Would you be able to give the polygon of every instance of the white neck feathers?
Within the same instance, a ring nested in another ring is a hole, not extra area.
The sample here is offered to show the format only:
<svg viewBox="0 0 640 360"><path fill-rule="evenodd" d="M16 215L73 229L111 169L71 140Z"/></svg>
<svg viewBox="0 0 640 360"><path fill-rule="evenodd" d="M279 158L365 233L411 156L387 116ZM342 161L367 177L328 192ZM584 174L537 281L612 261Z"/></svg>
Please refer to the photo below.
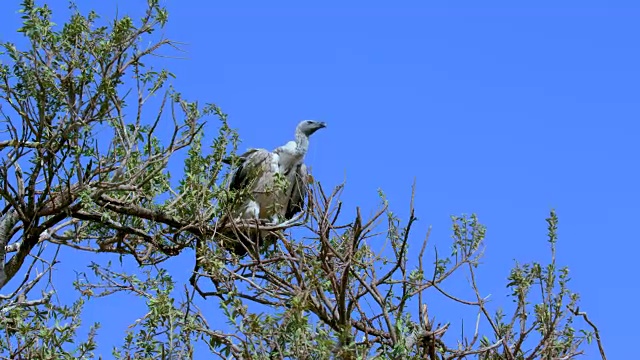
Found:
<svg viewBox="0 0 640 360"><path fill-rule="evenodd" d="M296 130L295 138L296 148L296 153L303 156L305 155L308 149L309 143L309 139L307 135L298 130Z"/></svg>

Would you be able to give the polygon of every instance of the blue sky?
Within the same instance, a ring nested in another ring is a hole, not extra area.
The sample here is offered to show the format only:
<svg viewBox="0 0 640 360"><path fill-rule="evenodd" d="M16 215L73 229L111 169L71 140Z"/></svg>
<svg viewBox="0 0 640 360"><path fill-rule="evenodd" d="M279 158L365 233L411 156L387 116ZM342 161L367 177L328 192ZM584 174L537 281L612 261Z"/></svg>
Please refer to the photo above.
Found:
<svg viewBox="0 0 640 360"><path fill-rule="evenodd" d="M220 105L243 140L240 151L250 147L273 148L289 140L299 119L325 120L329 127L313 136L307 163L325 187L348 181L343 197L348 210L360 205L369 214L378 205L377 188L383 189L396 213L407 215L411 183L417 179L416 208L419 220L415 235L416 245L431 224L433 244L448 247L451 214L476 213L488 229L485 263L480 274L484 293L491 293L495 304L511 302L505 296L506 277L514 261L548 261L545 218L552 207L559 215L559 263L571 267L572 289L582 294L582 307L599 326L610 358L622 358L630 342L638 339L633 325L640 322L640 314L632 310L640 290L635 264L640 246L634 225L640 216L639 170L640 62L640 3L629 1L537 1L535 5L491 0L484 1L434 2L330 1L314 4L291 1L265 2L167 1L170 19L165 35L184 44L186 59L163 62L179 77L173 83L186 97ZM19 1L11 1L0 15L0 40L13 40L17 26ZM106 13L134 12L142 7L132 2L102 2L98 8ZM449 286L453 291L467 287L465 278ZM191 259L185 258L185 273L191 269ZM143 314L132 311L129 322ZM449 314L447 321L457 321L457 314Z"/></svg>

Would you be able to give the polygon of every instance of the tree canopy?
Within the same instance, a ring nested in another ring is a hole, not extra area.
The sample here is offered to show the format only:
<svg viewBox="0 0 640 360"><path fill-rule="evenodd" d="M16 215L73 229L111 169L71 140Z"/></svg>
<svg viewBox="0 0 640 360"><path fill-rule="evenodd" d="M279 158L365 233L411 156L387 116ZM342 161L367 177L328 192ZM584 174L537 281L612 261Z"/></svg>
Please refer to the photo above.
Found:
<svg viewBox="0 0 640 360"><path fill-rule="evenodd" d="M224 358L287 359L468 359L572 359L587 352L606 358L598 329L579 307L579 295L569 290L569 271L555 262L558 219L554 210L547 217L549 260L514 265L505 284L511 291L511 298L490 300L505 303L495 312L477 282L486 231L476 215L453 216L451 248L439 251L429 246L429 230L418 227L412 197L408 219L401 219L390 209L382 191L379 211L366 218L358 207L355 218L344 216L340 198L345 185L309 182L307 208L300 220L283 228L254 222L233 225L271 230L279 241L240 258L213 239L220 226L217 221L245 194L227 190L228 168L222 160L235 153L239 137L219 107L187 100L171 86L172 72L154 67L153 57L180 45L158 33L168 21L168 13L157 0L148 0L144 13L102 20L95 11L84 13L71 4L71 15L62 25L51 22L52 10L46 5L24 0L21 6L23 44L0 43L0 113L1 119L0 158L0 290L0 353L3 358L24 359L94 358L105 353L97 352L99 324L92 324L87 335L80 333L85 302L119 293L144 299L149 312L133 322L111 354L116 358L191 358L202 351ZM97 260L87 269L76 269L76 303L64 304L56 298L56 265L59 249L69 249L86 258L108 252L113 260L134 259L138 267L125 272ZM443 318L428 308L431 294L445 297L453 305L477 310L472 333L457 335L448 330L457 319ZM181 285L163 264L173 257L190 257L192 267L183 269L191 281ZM462 298L446 290L455 273L467 276L473 298ZM168 171L172 158L184 163L183 172ZM213 319L199 309L204 305L215 309Z"/></svg>

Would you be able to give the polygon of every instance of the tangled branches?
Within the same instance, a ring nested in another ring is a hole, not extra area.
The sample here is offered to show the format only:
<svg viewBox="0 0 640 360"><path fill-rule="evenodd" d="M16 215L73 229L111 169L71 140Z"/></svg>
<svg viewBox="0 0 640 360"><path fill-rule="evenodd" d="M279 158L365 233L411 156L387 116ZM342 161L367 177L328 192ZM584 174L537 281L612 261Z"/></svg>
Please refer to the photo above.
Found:
<svg viewBox="0 0 640 360"><path fill-rule="evenodd" d="M432 268L426 265L429 231L422 242L419 253L409 251L413 244L411 234L416 222L412 200L408 220L404 226L387 208L386 200L374 216L364 219L359 208L353 220L345 224L339 223L342 204L339 199L344 186L338 186L328 195L318 183L309 188L308 220L304 231L297 229L290 234L275 232L280 241L270 249L263 249L263 253L252 252L248 259L238 259L216 249L216 244L201 252L202 271L191 279L201 295L218 297L230 320L236 323L236 331L244 336L240 344L245 347L242 354L269 354L284 358L311 357L322 350L339 358L354 358L373 355L385 358L456 359L477 356L483 359L556 358L571 358L581 353L580 347L588 336L575 336L569 329L573 321L572 309L578 298L566 289L566 277L560 276L558 282L551 273L530 273L517 280L513 273L511 286L518 304L510 323L503 322L501 312L495 316L491 314L476 282L477 268L482 252L485 230L475 217L453 217L454 240L450 257L439 258L436 252ZM439 324L430 316L423 295L434 291L461 305L477 308L478 313L474 334L458 340L456 345L449 345L443 340L451 323ZM459 298L445 291L447 280L455 273L466 270L476 297L473 301ZM533 321L527 297L517 296L525 293L537 282L546 289L544 303L535 306ZM250 311L255 304L267 306L277 314L277 326L270 326L273 315L259 315ZM309 345L294 347L286 334L293 329L303 335ZM197 284L207 278L213 281L214 291L203 292ZM493 331L483 336L479 330L481 322L487 322ZM550 218L550 237L555 238L555 213ZM533 340L539 342L532 350L523 348ZM550 309L551 313L539 314L538 308ZM554 274L557 270L553 262L548 269ZM323 350L317 344L327 345ZM538 338L533 332L538 329Z"/></svg>

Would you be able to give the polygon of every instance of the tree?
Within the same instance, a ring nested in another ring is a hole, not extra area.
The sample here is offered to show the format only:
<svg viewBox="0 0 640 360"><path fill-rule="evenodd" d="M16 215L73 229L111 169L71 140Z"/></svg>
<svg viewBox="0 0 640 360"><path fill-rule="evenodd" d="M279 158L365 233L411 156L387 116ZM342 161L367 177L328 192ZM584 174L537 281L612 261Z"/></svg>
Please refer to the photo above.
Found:
<svg viewBox="0 0 640 360"><path fill-rule="evenodd" d="M286 227L255 223L230 224L238 229L257 226L279 237L276 245L254 250L240 259L214 240L220 225L216 223L244 194L227 191L224 158L234 153L238 138L220 108L188 101L168 84L173 73L149 66L149 58L178 44L155 34L167 21L167 11L155 0L149 0L145 13L136 21L127 15L104 23L94 11L84 14L71 3L72 15L62 27L51 23L51 9L28 0L22 2L23 25L19 30L28 42L21 50L14 43L1 44L0 101L3 129L0 139L0 195L3 200L0 221L1 352L5 358L95 358L97 324L91 327L85 341L78 341L83 304L96 297L106 297L119 292L146 299L149 312L135 323L112 354L117 358L190 358L198 343L223 358L274 358L513 359L570 359L584 352L585 344L595 340L602 358L606 359L598 329L578 307L578 295L568 290L568 270L555 264L557 217L553 210L547 219L551 262L515 265L507 281L515 306L491 313L476 280L486 230L475 215L454 217L452 251L445 256L427 249L428 231L417 258L408 253L416 221L412 201L409 217L404 223L391 212L382 193L380 211L370 218L344 219L340 199L343 184L327 192L318 182L309 185L307 211L299 221ZM50 283L59 248L63 247L83 254L113 253L114 258L134 259L143 271L120 272L96 262L73 283L79 294L73 307L60 304ZM437 323L422 295L429 292L441 293L453 303L478 309L476 329L470 336L445 338L452 320ZM191 254L185 249L195 249L191 280L182 293L175 290L177 284L163 266L165 259ZM447 278L466 271L475 297L465 300L447 292ZM198 301L219 307L218 316L227 318L227 324L214 326L197 307ZM182 178L171 180L167 163L177 156L185 156ZM209 148L203 145L205 129L217 124L218 131ZM376 244L386 242L392 251L382 254ZM171 127L171 136L164 136L158 129Z"/></svg>

